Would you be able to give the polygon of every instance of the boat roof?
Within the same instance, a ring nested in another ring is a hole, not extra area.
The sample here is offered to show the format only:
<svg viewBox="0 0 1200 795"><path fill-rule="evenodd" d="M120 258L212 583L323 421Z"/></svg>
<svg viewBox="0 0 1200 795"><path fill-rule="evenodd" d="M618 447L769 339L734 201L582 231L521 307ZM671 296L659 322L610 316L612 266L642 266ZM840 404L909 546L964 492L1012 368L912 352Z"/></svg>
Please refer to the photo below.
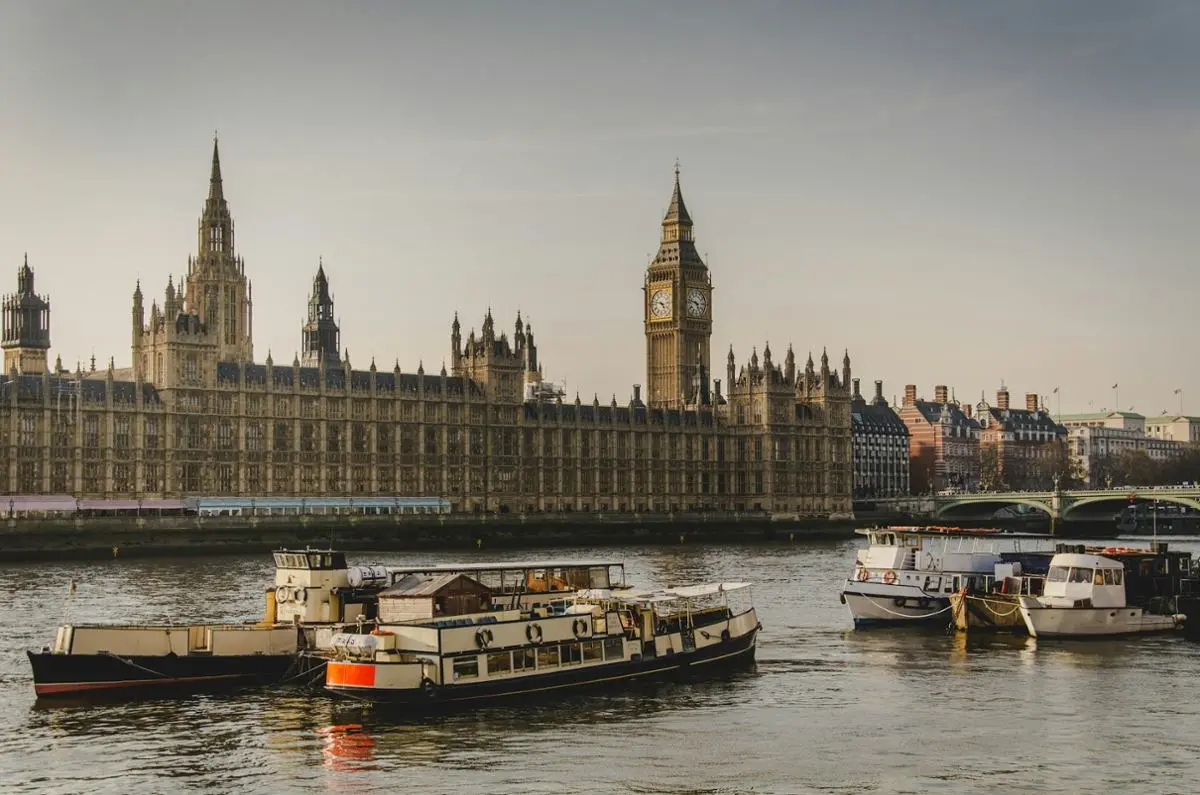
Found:
<svg viewBox="0 0 1200 795"><path fill-rule="evenodd" d="M890 532L902 535L930 537L960 536L965 537L977 537L975 536L1010 538L1041 538L1048 539L1057 537L1048 534L1013 532L998 528L968 528L949 526L886 526L882 527L856 528L855 533L862 535L866 535L874 533Z"/></svg>
<svg viewBox="0 0 1200 795"><path fill-rule="evenodd" d="M426 575L420 574L411 574L398 581L387 589L379 593L379 598L392 597L417 597L432 596L445 587L456 582L460 579L464 579L478 588L485 588L479 582L461 573L452 572Z"/></svg>
<svg viewBox="0 0 1200 795"><path fill-rule="evenodd" d="M556 560L542 561L503 561L479 563L454 563L414 564L399 566L386 566L392 572L446 573L509 570L585 568L617 566L624 566L624 562L608 560L585 560L571 561Z"/></svg>
<svg viewBox="0 0 1200 795"><path fill-rule="evenodd" d="M1123 568L1123 564L1117 560L1095 554L1067 553L1058 553L1051 560L1051 566L1069 566L1093 568Z"/></svg>
<svg viewBox="0 0 1200 795"><path fill-rule="evenodd" d="M691 599L746 589L751 587L751 583L741 582L720 582L667 588L650 591L644 591L624 592L613 594L613 598L624 601L647 603L658 603Z"/></svg>

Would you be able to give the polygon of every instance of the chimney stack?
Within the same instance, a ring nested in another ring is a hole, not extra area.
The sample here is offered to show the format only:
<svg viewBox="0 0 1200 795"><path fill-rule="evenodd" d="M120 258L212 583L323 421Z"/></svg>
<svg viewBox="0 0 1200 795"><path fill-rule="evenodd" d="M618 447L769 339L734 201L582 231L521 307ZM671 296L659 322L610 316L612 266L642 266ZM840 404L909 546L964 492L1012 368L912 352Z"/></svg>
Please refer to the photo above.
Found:
<svg viewBox="0 0 1200 795"><path fill-rule="evenodd" d="M641 405L641 399L640 395L641 385L639 384L633 384L633 401L634 405Z"/></svg>
<svg viewBox="0 0 1200 795"><path fill-rule="evenodd" d="M860 390L860 378L852 378L853 390L853 399L857 400L861 399Z"/></svg>
<svg viewBox="0 0 1200 795"><path fill-rule="evenodd" d="M1010 408L1009 401L1009 392L1003 385L996 395L997 408L1001 410L1007 410Z"/></svg>
<svg viewBox="0 0 1200 795"><path fill-rule="evenodd" d="M969 419L973 417L973 409L969 403L964 403L961 408L965 416Z"/></svg>
<svg viewBox="0 0 1200 795"><path fill-rule="evenodd" d="M875 380L875 390L874 399L877 404L885 405L886 403L883 396L883 380Z"/></svg>
<svg viewBox="0 0 1200 795"><path fill-rule="evenodd" d="M1037 394L1027 393L1026 396L1026 409L1031 413L1036 413L1039 409L1039 398Z"/></svg>
<svg viewBox="0 0 1200 795"><path fill-rule="evenodd" d="M916 386L911 384L905 386L905 389L903 403L903 407L915 406L916 401L917 399Z"/></svg>
<svg viewBox="0 0 1200 795"><path fill-rule="evenodd" d="M935 403L942 405L946 404L948 402L949 394L948 386L943 385L937 385L935 388Z"/></svg>

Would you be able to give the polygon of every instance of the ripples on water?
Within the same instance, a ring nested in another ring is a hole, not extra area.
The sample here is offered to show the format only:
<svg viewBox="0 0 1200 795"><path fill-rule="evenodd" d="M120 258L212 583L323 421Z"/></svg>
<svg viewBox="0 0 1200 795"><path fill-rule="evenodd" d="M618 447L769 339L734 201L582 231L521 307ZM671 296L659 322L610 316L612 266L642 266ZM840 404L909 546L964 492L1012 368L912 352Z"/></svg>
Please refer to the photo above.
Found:
<svg viewBox="0 0 1200 795"><path fill-rule="evenodd" d="M703 682L644 684L626 692L575 696L529 706L496 706L457 715L409 718L397 709L350 704L296 688L132 702L35 706L24 650L48 644L62 621L237 621L259 617L272 571L269 556L13 565L1 568L0 722L0 781L6 793L294 792L561 793L589 792L730 795L735 793L1041 791L1190 792L1200 787L1200 709L1197 705L1200 646L1172 636L1151 636L1135 640L1045 643L1005 636L966 638L939 631L852 631L836 592L851 562L855 541L767 545L555 550L554 557L624 559L632 582L663 585L700 580L751 580L763 627L756 668ZM401 563L401 554L353 556L365 562ZM536 556L532 553L475 556L481 560ZM450 561L451 555L423 555L422 561Z"/></svg>

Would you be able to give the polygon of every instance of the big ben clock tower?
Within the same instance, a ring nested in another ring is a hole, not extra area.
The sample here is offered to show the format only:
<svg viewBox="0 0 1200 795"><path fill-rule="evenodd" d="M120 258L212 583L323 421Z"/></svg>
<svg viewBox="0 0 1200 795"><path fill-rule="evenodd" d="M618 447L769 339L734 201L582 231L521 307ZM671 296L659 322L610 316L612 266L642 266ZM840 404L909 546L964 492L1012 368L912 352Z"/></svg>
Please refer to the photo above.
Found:
<svg viewBox="0 0 1200 795"><path fill-rule="evenodd" d="M680 408L695 401L698 392L707 396L707 384L699 385L696 381L701 365L705 374L710 373L710 342L712 322L711 281L709 272L696 249L693 236L693 225L681 194L678 165L676 165L674 190L662 227L660 249L647 268L644 292L644 322L647 345L647 384L648 404L653 407Z"/></svg>

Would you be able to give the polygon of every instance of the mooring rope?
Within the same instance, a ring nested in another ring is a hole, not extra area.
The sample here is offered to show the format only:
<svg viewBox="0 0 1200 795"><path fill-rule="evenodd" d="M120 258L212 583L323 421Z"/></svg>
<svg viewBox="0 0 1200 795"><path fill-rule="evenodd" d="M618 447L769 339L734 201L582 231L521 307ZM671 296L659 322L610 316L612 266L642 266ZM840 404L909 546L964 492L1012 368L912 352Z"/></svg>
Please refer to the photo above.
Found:
<svg viewBox="0 0 1200 795"><path fill-rule="evenodd" d="M167 675L136 663L131 660L124 658L110 652L105 651L101 651L100 654L107 656L131 667L151 674L160 678L172 678Z"/></svg>
<svg viewBox="0 0 1200 795"><path fill-rule="evenodd" d="M944 608L933 613L923 615L915 616L894 611L885 606L878 603L871 596L864 594L859 594L866 600L885 612L895 616L911 620L924 619L931 618L946 612L952 608L949 604Z"/></svg>

